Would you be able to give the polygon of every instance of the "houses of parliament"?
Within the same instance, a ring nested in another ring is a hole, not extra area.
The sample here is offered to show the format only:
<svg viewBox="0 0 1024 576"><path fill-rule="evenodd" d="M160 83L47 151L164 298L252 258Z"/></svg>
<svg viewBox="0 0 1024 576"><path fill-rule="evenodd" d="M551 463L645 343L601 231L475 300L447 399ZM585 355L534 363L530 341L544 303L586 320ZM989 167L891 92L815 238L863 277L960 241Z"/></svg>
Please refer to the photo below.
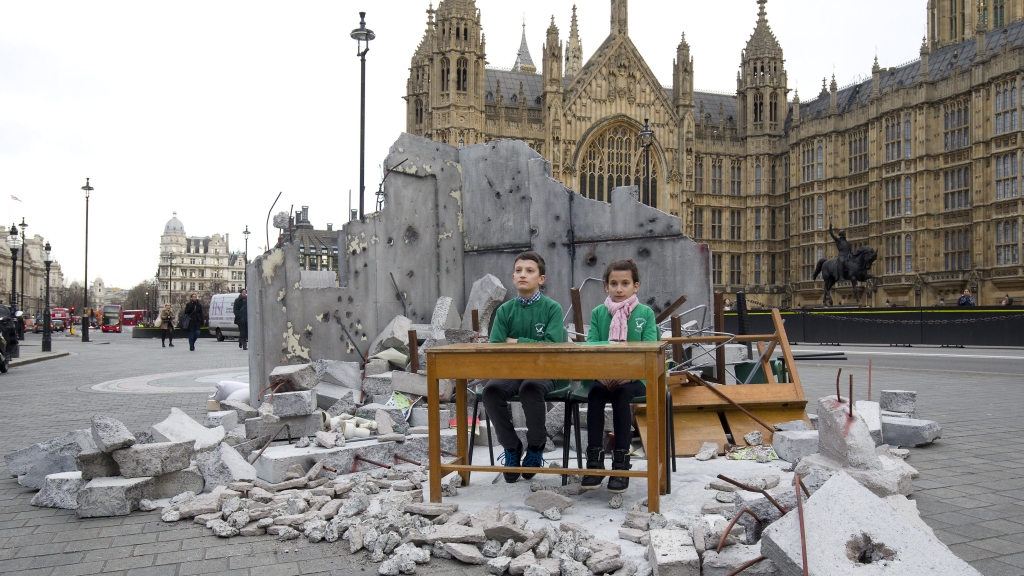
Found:
<svg viewBox="0 0 1024 576"><path fill-rule="evenodd" d="M594 54L585 62L574 7L567 40L563 41L552 16L537 68L524 37L512 70L488 67L480 11L473 0L445 0L427 10L427 30L412 57L406 95L408 132L460 147L505 138L522 139L551 162L553 176L576 193L607 201L612 187L638 184L642 202L680 217L685 235L711 246L714 289L730 294L745 291L756 306L812 306L822 301L822 283L811 278L818 259L837 255L827 228L845 229L852 246L869 245L879 252L863 305L926 306L953 302L968 287L980 305L996 305L1005 296L1024 298L1024 271L1021 260L1022 128L1024 124L1024 0L926 0L927 29L918 60L898 67L881 68L876 59L869 79L839 89L834 78L817 95L803 100L789 87L782 46L770 28L765 0L757 0L754 31L740 53L735 93L707 93L693 90L697 64L683 35L676 49L670 86L656 78L629 37L627 0L610 0L610 31ZM646 119L655 135L649 149L649 180L638 135ZM854 303L848 283L840 283L834 302Z"/></svg>

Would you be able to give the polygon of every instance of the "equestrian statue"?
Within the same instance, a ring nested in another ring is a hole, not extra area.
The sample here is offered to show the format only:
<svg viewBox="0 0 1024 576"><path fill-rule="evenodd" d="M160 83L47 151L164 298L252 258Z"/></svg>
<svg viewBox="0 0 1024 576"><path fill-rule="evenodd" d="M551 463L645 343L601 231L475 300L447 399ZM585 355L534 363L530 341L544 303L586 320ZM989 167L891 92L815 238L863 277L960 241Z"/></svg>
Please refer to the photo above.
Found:
<svg viewBox="0 0 1024 576"><path fill-rule="evenodd" d="M856 302L860 303L860 295L857 282L863 283L874 277L869 271L877 256L876 250L868 246L862 246L853 251L851 244L846 238L846 230L840 230L837 236L833 231L831 222L828 231L836 246L839 256L831 259L820 258L817 263L812 280L816 280L820 273L824 281L824 291L823 304L828 307L833 305L831 290L838 281L847 280L851 282Z"/></svg>

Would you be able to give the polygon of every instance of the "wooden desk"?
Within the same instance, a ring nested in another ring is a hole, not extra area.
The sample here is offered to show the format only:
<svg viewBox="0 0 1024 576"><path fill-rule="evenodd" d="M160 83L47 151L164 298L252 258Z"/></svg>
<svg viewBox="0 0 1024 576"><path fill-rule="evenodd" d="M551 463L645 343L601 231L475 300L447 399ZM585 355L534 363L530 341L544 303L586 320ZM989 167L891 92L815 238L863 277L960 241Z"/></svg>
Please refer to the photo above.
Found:
<svg viewBox="0 0 1024 576"><path fill-rule="evenodd" d="M667 345L661 342L635 342L609 345L586 345L574 343L500 344L457 344L427 349L430 489L431 502L441 502L441 479L449 472L458 471L463 479L463 485L468 485L471 471L565 474L580 473L580 469L508 467L473 465L467 462L469 443L466 412L468 379L514 378L519 379L537 378L558 380L617 379L647 380L647 414L650 422L661 422L665 408L665 353ZM659 512L659 496L664 491L663 475L669 470L663 454L667 441L664 426L656 426L659 433L650 435L646 451L648 471L586 470L589 475L643 477L648 479L648 509L652 512ZM439 379L456 379L457 431L457 458L449 464L441 463L439 385Z"/></svg>

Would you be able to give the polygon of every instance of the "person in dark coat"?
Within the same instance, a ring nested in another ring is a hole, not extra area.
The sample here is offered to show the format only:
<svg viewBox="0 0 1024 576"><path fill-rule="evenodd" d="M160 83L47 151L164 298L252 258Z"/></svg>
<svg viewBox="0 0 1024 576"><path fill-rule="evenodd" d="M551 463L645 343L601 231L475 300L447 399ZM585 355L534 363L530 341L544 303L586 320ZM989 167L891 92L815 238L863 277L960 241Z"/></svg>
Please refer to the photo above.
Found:
<svg viewBox="0 0 1024 576"><path fill-rule="evenodd" d="M247 351L248 326L247 317L247 291L243 288L233 304L234 320L239 329L239 347Z"/></svg>
<svg viewBox="0 0 1024 576"><path fill-rule="evenodd" d="M185 308L184 313L185 318L184 323L187 331L191 351L195 351L195 343L199 336L204 317L203 307L196 293L192 293L189 301Z"/></svg>
<svg viewBox="0 0 1024 576"><path fill-rule="evenodd" d="M957 306L962 307L968 307L975 306L975 302L971 295L970 289L965 289L963 295L958 299Z"/></svg>

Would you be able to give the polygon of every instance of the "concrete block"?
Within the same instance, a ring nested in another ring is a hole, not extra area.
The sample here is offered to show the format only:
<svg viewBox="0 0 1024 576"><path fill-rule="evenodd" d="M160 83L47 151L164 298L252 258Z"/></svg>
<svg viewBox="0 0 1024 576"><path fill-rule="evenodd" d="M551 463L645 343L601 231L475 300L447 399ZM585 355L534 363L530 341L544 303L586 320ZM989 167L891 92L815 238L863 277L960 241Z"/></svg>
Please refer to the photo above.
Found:
<svg viewBox="0 0 1024 576"><path fill-rule="evenodd" d="M288 470L295 465L299 465L305 473L317 462L336 452L340 451L344 447L337 447L329 449L314 445L303 448L298 448L292 444L281 444L269 446L253 464L257 477L269 483L274 484L284 481Z"/></svg>
<svg viewBox="0 0 1024 576"><path fill-rule="evenodd" d="M14 477L18 477L21 485L37 489L42 489L45 476L56 473L77 471L76 456L84 450L98 450L90 430L85 429L73 431L45 442L35 444L8 454L4 458L9 473Z"/></svg>
<svg viewBox="0 0 1024 576"><path fill-rule="evenodd" d="M257 409L250 406L246 403L241 401L228 400L224 400L220 402L221 410L234 410L237 415L237 422L244 422L246 419L258 416Z"/></svg>
<svg viewBox="0 0 1024 576"><path fill-rule="evenodd" d="M87 450L80 453L76 456L76 466L81 473L83 479L88 480L98 477L106 477L119 476L120 472L118 464L111 455L97 450Z"/></svg>
<svg viewBox="0 0 1024 576"><path fill-rule="evenodd" d="M476 337L476 333L470 329L450 329L445 331L445 339L448 344L473 343Z"/></svg>
<svg viewBox="0 0 1024 576"><path fill-rule="evenodd" d="M270 436L276 434L275 440L288 439L290 430L292 438L303 436L313 436L318 431L324 430L324 423L322 417L318 412L307 416L288 417L280 418L277 422L269 423L261 418L252 418L245 421L245 434L248 439L256 436ZM290 427L282 429L286 423Z"/></svg>
<svg viewBox="0 0 1024 576"><path fill-rule="evenodd" d="M365 397L376 395L386 395L390 396L393 392L392 383L392 372L390 371L372 375L368 373L366 378L362 382L362 390Z"/></svg>
<svg viewBox="0 0 1024 576"><path fill-rule="evenodd" d="M333 360L318 360L314 363L317 368L321 382L352 389L359 390L361 386L362 376L362 366L357 362L349 362ZM320 387L318 384L318 391Z"/></svg>
<svg viewBox="0 0 1024 576"><path fill-rule="evenodd" d="M878 458L879 467L875 468L857 468L845 467L841 463L821 454L812 454L801 459L794 471L804 477L812 475L827 479L842 471L846 473L868 489L881 497L897 494L908 495L913 491L911 472L899 462L892 458Z"/></svg>
<svg viewBox="0 0 1024 576"><path fill-rule="evenodd" d="M399 315L394 317L372 342L369 349L369 355L374 356L389 348L394 348L399 351L408 356L408 332L412 327L412 320L403 316Z"/></svg>
<svg viewBox="0 0 1024 576"><path fill-rule="evenodd" d="M487 563L488 559L482 555L478 548L472 544L454 543L444 543L444 549L456 559L464 563L478 565Z"/></svg>
<svg viewBox="0 0 1024 576"><path fill-rule="evenodd" d="M293 392L276 393L269 399L274 408L274 415L280 417L306 416L312 414L317 408L317 391L315 389Z"/></svg>
<svg viewBox="0 0 1024 576"><path fill-rule="evenodd" d="M426 375L401 371L393 371L391 381L392 390L394 391L421 396L427 396L428 392L427 379ZM455 386L455 381L450 379L442 379L438 381L439 391L439 397L443 403L452 398Z"/></svg>
<svg viewBox="0 0 1024 576"><path fill-rule="evenodd" d="M462 325L462 321L452 298L447 296L440 296L436 303L431 318L431 326L442 331L449 329L460 329Z"/></svg>
<svg viewBox="0 0 1024 576"><path fill-rule="evenodd" d="M411 427L415 427L428 426L428 421L429 413L427 408L422 408L414 407L411 412L408 422ZM450 425L452 414L449 410L440 410L440 425L441 429L447 429Z"/></svg>
<svg viewBox="0 0 1024 576"><path fill-rule="evenodd" d="M916 391L900 390L881 390L879 406L882 410L903 413L912 413L916 412Z"/></svg>
<svg viewBox="0 0 1024 576"><path fill-rule="evenodd" d="M795 420L790 422L780 423L775 425L777 430L782 431L804 431L813 430L812 426L803 420Z"/></svg>
<svg viewBox="0 0 1024 576"><path fill-rule="evenodd" d="M817 407L819 439L819 452L830 459L840 462L842 466L863 469L879 469L881 465L875 451L875 445L863 417L854 410L854 417L850 419L848 399L837 400L834 396L819 398Z"/></svg>
<svg viewBox="0 0 1024 576"><path fill-rule="evenodd" d="M902 418L917 418L916 412L912 413L904 413L881 410L879 415L883 417Z"/></svg>
<svg viewBox="0 0 1024 576"><path fill-rule="evenodd" d="M123 478L153 477L184 469L189 467L193 453L193 441L186 440L181 442L161 442L136 446L119 450L112 453L114 459L118 464Z"/></svg>
<svg viewBox="0 0 1024 576"><path fill-rule="evenodd" d="M735 545L722 548L722 553L718 553L713 549L707 550L704 554L702 560L702 576L728 576L744 564L761 556L760 547L756 545ZM771 560L765 559L744 570L741 574L753 576L778 576L782 574Z"/></svg>
<svg viewBox="0 0 1024 576"><path fill-rule="evenodd" d="M311 364L299 364L295 365L276 366L269 374L269 382L270 386L283 385L280 389L285 391L292 390L296 391L305 390L309 390L316 386L319 381L315 367Z"/></svg>
<svg viewBox="0 0 1024 576"><path fill-rule="evenodd" d="M472 310L477 310L481 336L488 334L491 318L495 310L504 302L507 291L499 279L489 273L473 283L462 320L461 330L472 331Z"/></svg>
<svg viewBox="0 0 1024 576"><path fill-rule="evenodd" d="M976 576L980 573L958 557L938 540L931 537L845 473L839 472L822 486L804 505L804 521L807 541L809 573L835 576L877 574L907 575L940 574L948 576ZM801 540L797 514L788 514L763 532L760 552L773 561L783 574L802 574Z"/></svg>
<svg viewBox="0 0 1024 576"><path fill-rule="evenodd" d="M935 536L932 528L925 523L921 517L915 500L911 500L902 495L892 495L884 497L884 501L895 510L914 523L918 527L934 538Z"/></svg>
<svg viewBox="0 0 1024 576"><path fill-rule="evenodd" d="M216 449L197 455L197 464L205 482L205 489L212 490L219 486L226 486L234 482L253 481L258 477L255 468L251 465L234 449L225 443L221 443Z"/></svg>
<svg viewBox="0 0 1024 576"><path fill-rule="evenodd" d="M366 364L364 369L365 371L365 376L368 377L381 374L388 373L392 370L388 361L380 359L370 359ZM363 383L361 380L361 386Z"/></svg>
<svg viewBox="0 0 1024 576"><path fill-rule="evenodd" d="M871 401L860 400L854 402L854 412L863 418L870 434L876 446L883 444L883 433L881 424L879 403Z"/></svg>
<svg viewBox="0 0 1024 576"><path fill-rule="evenodd" d="M408 537L410 541L419 546L426 544L432 546L435 542L448 543L462 543L473 544L486 542L486 538L482 529L478 527L471 527L455 524L451 522L438 526L432 531L425 533L418 532L414 530L409 532Z"/></svg>
<svg viewBox="0 0 1024 576"><path fill-rule="evenodd" d="M815 430L808 431L786 431L774 433L772 446L780 459L793 463L799 462L801 458L818 452L819 432Z"/></svg>
<svg viewBox="0 0 1024 576"><path fill-rule="evenodd" d="M225 431L229 431L234 430L238 423L238 413L232 409L226 410L208 412L205 419L204 424L207 428L214 428L218 426L223 427Z"/></svg>
<svg viewBox="0 0 1024 576"><path fill-rule="evenodd" d="M45 477L43 488L33 496L30 502L33 506L57 508L72 510L78 508L77 499L79 491L90 481L82 478L81 471L52 474Z"/></svg>
<svg viewBox="0 0 1024 576"><path fill-rule="evenodd" d="M154 482L152 477L134 478L114 477L110 478L95 478L89 481L78 493L76 513L79 518L119 516L125 516L138 509L141 499L151 499Z"/></svg>
<svg viewBox="0 0 1024 576"><path fill-rule="evenodd" d="M648 546L648 560L652 568L654 576L700 576L701 563L695 547L689 534L685 531L661 529L650 531L650 538Z"/></svg>
<svg viewBox="0 0 1024 576"><path fill-rule="evenodd" d="M393 464L396 447L396 442L379 442L374 439L370 439L357 442L351 441L346 442L345 446L335 448L333 452L325 457L325 465L337 470L340 475L354 471L381 470L378 467L355 459L356 455L378 462L386 464Z"/></svg>
<svg viewBox="0 0 1024 576"><path fill-rule="evenodd" d="M394 448L394 453L406 458L416 461L425 466L429 465L429 439L427 435L413 435L407 436L405 442L396 444ZM441 442L441 448L446 451L454 453L457 451L457 435L454 429L441 430L440 438ZM485 453L479 455L486 457Z"/></svg>
<svg viewBox="0 0 1024 576"><path fill-rule="evenodd" d="M409 426L405 419L401 409L380 404L372 403L364 405L356 410L356 416L372 420L376 419L377 411L380 410L386 412L391 419L393 431L403 434L407 432Z"/></svg>
<svg viewBox="0 0 1024 576"><path fill-rule="evenodd" d="M902 418L881 417L883 435L887 443L893 446L912 447L926 445L941 437L941 428L937 422L926 420Z"/></svg>
<svg viewBox="0 0 1024 576"><path fill-rule="evenodd" d="M416 331L418 341L423 340L430 339L443 338L444 334L444 330L429 324L412 324L410 330Z"/></svg>
<svg viewBox="0 0 1024 576"><path fill-rule="evenodd" d="M151 430L155 440L159 442L179 442L190 440L194 442L194 451L199 452L211 449L217 446L225 437L225 431L224 427L207 428L176 407L172 407L170 415L163 421L153 425Z"/></svg>
<svg viewBox="0 0 1024 576"><path fill-rule="evenodd" d="M123 423L111 417L99 415L94 415L91 420L91 433L94 441L98 449L106 453L110 453L119 449L129 447L136 443L136 438Z"/></svg>
<svg viewBox="0 0 1024 576"><path fill-rule="evenodd" d="M156 499L165 498L171 498L185 492L202 493L205 487L205 479L196 465L183 469L154 477L154 483L152 497Z"/></svg>
<svg viewBox="0 0 1024 576"><path fill-rule="evenodd" d="M781 512L766 498L762 494L740 491L736 491L732 510L733 514L737 513L744 508L748 508L757 515L760 521L746 514L740 517L735 526L743 528L743 535L739 540L748 544L754 544L759 541L763 530L783 516ZM795 491L787 490L773 494L773 498L784 507L791 509L797 505ZM713 543L709 542L709 547L717 547L717 542L725 528L707 533L712 536ZM730 533L735 535L735 531Z"/></svg>
<svg viewBox="0 0 1024 576"><path fill-rule="evenodd" d="M355 405L361 404L363 400L363 394L361 390L361 375L360 380L356 388L352 388L325 382L320 383L315 390L317 395L317 407L323 410L328 410L338 402L344 400L348 403Z"/></svg>

